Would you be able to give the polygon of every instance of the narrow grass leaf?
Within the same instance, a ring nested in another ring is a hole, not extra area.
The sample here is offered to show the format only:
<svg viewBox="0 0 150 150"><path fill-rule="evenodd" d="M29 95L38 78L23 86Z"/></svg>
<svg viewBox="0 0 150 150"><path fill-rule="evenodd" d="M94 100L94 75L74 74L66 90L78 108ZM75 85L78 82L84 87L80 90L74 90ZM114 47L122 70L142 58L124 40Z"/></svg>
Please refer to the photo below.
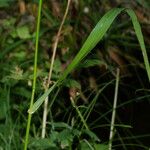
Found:
<svg viewBox="0 0 150 150"><path fill-rule="evenodd" d="M64 72L62 76L60 77L59 81L63 81L67 76L78 64L96 45L103 37L107 31L110 27L112 23L119 13L125 9L121 8L116 8L114 9L113 9L106 13L97 24L90 34L80 50L76 56L68 67Z"/></svg>
<svg viewBox="0 0 150 150"><path fill-rule="evenodd" d="M28 113L33 114L41 105L44 101L51 91L53 91L57 84L57 82L45 92L34 104L28 111Z"/></svg>
<svg viewBox="0 0 150 150"><path fill-rule="evenodd" d="M150 67L148 57L145 46L144 41L143 35L141 29L140 25L137 19L136 15L133 10L129 9L126 9L126 11L130 17L132 21L135 32L141 48L142 52L145 65L149 81L150 81Z"/></svg>

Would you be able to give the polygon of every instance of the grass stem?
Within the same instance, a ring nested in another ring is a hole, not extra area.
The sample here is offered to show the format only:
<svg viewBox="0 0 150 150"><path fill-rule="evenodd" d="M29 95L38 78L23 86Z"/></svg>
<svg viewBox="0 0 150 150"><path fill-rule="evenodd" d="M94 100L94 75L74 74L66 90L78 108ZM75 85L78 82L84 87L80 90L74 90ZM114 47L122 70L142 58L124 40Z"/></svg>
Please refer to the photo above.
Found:
<svg viewBox="0 0 150 150"><path fill-rule="evenodd" d="M84 126L86 130L89 130L89 128L84 118L83 117L83 116L78 108L75 103L73 98L71 97L70 96L71 103L72 105L75 109L77 113L80 118L82 123L83 123L83 127Z"/></svg>
<svg viewBox="0 0 150 150"><path fill-rule="evenodd" d="M115 129L114 131L115 124L116 110L117 104L118 94L119 80L120 71L121 70L117 69L116 81L115 90L114 101L112 114L111 123L110 131L109 144L109 150L112 150L112 142L114 135Z"/></svg>
<svg viewBox="0 0 150 150"><path fill-rule="evenodd" d="M51 79L53 67L56 54L58 42L59 42L59 36L60 38L62 28L67 16L71 0L68 0L64 16L63 17L63 18L58 31L56 37L53 47L53 52L51 60L51 63L49 71L48 80L46 87L45 92L47 91L51 82ZM46 130L47 113L48 109L47 111L48 107L48 98L47 96L44 102L44 109L43 114L42 129L42 138L45 138Z"/></svg>
<svg viewBox="0 0 150 150"><path fill-rule="evenodd" d="M30 109L33 105L34 100L36 85L37 73L37 69L38 53L39 37L40 25L41 17L42 1L42 0L39 1L38 15L37 20L36 35L36 40L35 49L34 64L34 74L33 79L32 92L30 104ZM24 146L24 150L27 150L28 142L29 138L29 134L31 122L32 114L29 113L28 116L26 131L25 141Z"/></svg>

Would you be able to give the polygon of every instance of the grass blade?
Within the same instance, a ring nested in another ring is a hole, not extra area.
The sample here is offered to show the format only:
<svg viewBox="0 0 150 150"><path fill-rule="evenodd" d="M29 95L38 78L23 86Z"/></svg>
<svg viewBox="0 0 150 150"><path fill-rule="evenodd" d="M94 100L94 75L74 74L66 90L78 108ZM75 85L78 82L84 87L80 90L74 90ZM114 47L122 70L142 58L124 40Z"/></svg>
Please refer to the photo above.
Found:
<svg viewBox="0 0 150 150"><path fill-rule="evenodd" d="M76 56L73 60L72 62L64 72L62 76L60 77L59 81L63 81L67 76L78 64L96 45L103 37L107 31L110 27L115 18L117 17L120 12L124 10L123 8L116 8L114 9L113 9L106 13L100 20L90 34L80 50Z"/></svg>
<svg viewBox="0 0 150 150"><path fill-rule="evenodd" d="M140 25L137 19L136 15L133 10L129 9L126 9L126 11L130 17L132 21L135 32L141 48L143 56L144 62L146 69L149 81L150 81L150 67L148 58L144 42L144 40Z"/></svg>
<svg viewBox="0 0 150 150"><path fill-rule="evenodd" d="M150 82L150 68L148 59L144 42L143 36L142 34L140 25L135 14L133 10L129 9L121 8L115 8L106 13L100 20L90 34L80 50L71 63L60 77L58 81L56 82L55 86L61 84L72 70L77 66L82 59L86 57L86 56L96 45L103 37L110 27L114 20L122 11L126 11L131 18L135 31L136 34L142 51L145 65L149 80ZM43 102L44 101L43 97L45 97L49 95L50 93L54 88L53 87L50 91L51 87L47 92L43 94L43 96L38 99L34 104L29 111L29 113L34 113L40 106Z"/></svg>
<svg viewBox="0 0 150 150"><path fill-rule="evenodd" d="M45 92L34 104L31 109L28 110L28 113L33 114L41 105L44 101L51 91L53 91L57 84L57 82Z"/></svg>

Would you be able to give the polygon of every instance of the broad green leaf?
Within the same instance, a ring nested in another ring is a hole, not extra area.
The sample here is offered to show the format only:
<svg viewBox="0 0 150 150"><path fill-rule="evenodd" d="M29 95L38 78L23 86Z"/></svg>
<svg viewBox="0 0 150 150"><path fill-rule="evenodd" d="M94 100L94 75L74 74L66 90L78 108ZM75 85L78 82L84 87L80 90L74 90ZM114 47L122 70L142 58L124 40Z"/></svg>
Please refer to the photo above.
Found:
<svg viewBox="0 0 150 150"><path fill-rule="evenodd" d="M95 133L89 130L85 130L87 129L83 130L83 133L87 134L87 136L88 134L90 138L95 141L100 142L100 140Z"/></svg>
<svg viewBox="0 0 150 150"><path fill-rule="evenodd" d="M29 32L29 28L26 26L20 26L22 27L18 27L16 30L17 33L20 39L26 39L31 37L30 33Z"/></svg>
<svg viewBox="0 0 150 150"><path fill-rule="evenodd" d="M63 128L62 129L64 128L71 129L71 128L72 127L67 124L63 122L54 122L56 123L52 123L55 128L59 129ZM51 124L51 123L50 122L50 124Z"/></svg>
<svg viewBox="0 0 150 150"><path fill-rule="evenodd" d="M46 138L44 139L41 138L37 139L31 139L31 143L29 145L30 148L39 149L44 149L42 150L47 149L49 148L50 149L56 150L57 148L55 144L56 143L53 143L50 139Z"/></svg>
<svg viewBox="0 0 150 150"><path fill-rule="evenodd" d="M14 25L16 21L16 20L17 19L12 17L8 19L4 19L2 23L3 28L8 29L10 29L14 28Z"/></svg>
<svg viewBox="0 0 150 150"><path fill-rule="evenodd" d="M23 60L25 58L26 54L26 52L24 51L21 51L13 53L13 55L16 59Z"/></svg>
<svg viewBox="0 0 150 150"><path fill-rule="evenodd" d="M80 68L85 68L92 67L98 65L105 65L105 62L102 61L98 59L85 59L87 60L83 61L79 67Z"/></svg>
<svg viewBox="0 0 150 150"><path fill-rule="evenodd" d="M73 140L73 135L71 130L69 129L64 129L64 130L60 132L58 136L58 140L61 144L61 148L63 149L69 146Z"/></svg>
<svg viewBox="0 0 150 150"><path fill-rule="evenodd" d="M90 34L80 50L75 57L71 63L60 77L58 81L57 80L57 84L59 84L66 79L66 78L71 71L80 63L82 59L86 57L87 55L96 45L103 37L110 27L115 18L123 11L126 11L127 13L130 17L132 21L134 29L138 39L142 52L146 69L148 76L150 82L150 68L148 58L145 47L143 36L142 34L140 25L135 14L133 10L129 9L121 8L115 8L106 13L100 20ZM31 112L33 113L38 109L45 99L50 93L54 88L50 88L47 92L43 94L43 96L38 99L33 105L33 106L29 112L31 113Z"/></svg>
<svg viewBox="0 0 150 150"><path fill-rule="evenodd" d="M60 132L54 131L53 132L52 131L50 135L50 139L54 144L56 140L57 141L59 133Z"/></svg>
<svg viewBox="0 0 150 150"><path fill-rule="evenodd" d="M64 80L63 85L67 87L72 88L74 87L75 88L81 89L81 87L80 83L73 79L69 79L71 78Z"/></svg>
<svg viewBox="0 0 150 150"><path fill-rule="evenodd" d="M81 142L80 143L80 148L78 149L83 150L93 150L94 149L91 145L90 143L85 143L87 142L83 141Z"/></svg>
<svg viewBox="0 0 150 150"><path fill-rule="evenodd" d="M31 91L28 90L24 87L18 87L13 89L13 93L21 96L29 99L31 96Z"/></svg>
<svg viewBox="0 0 150 150"><path fill-rule="evenodd" d="M109 146L104 144L95 144L94 146L95 150L108 150L109 148Z"/></svg>
<svg viewBox="0 0 150 150"><path fill-rule="evenodd" d="M61 63L59 59L56 59L54 62L53 71L58 74L58 73L62 71L61 67Z"/></svg>
<svg viewBox="0 0 150 150"><path fill-rule="evenodd" d="M0 0L0 8L3 7L8 7L9 6L8 2L10 1L6 0Z"/></svg>

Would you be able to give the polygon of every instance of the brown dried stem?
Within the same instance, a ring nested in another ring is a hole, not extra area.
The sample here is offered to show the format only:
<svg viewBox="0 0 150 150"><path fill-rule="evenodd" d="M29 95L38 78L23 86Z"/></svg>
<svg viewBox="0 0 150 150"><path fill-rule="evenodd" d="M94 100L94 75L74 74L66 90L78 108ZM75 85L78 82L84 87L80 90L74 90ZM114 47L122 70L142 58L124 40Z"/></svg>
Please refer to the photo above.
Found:
<svg viewBox="0 0 150 150"><path fill-rule="evenodd" d="M51 63L49 71L48 79L47 84L45 90L46 91L47 91L51 83L51 79L53 67L56 54L57 47L61 33L62 28L64 23L66 19L66 17L68 13L69 8L71 0L68 0L64 16L63 17L63 18L58 31L57 33L53 47L53 52L51 60ZM47 113L48 111L48 96L45 100L44 105L43 117L42 128L42 138L45 138L46 130Z"/></svg>

